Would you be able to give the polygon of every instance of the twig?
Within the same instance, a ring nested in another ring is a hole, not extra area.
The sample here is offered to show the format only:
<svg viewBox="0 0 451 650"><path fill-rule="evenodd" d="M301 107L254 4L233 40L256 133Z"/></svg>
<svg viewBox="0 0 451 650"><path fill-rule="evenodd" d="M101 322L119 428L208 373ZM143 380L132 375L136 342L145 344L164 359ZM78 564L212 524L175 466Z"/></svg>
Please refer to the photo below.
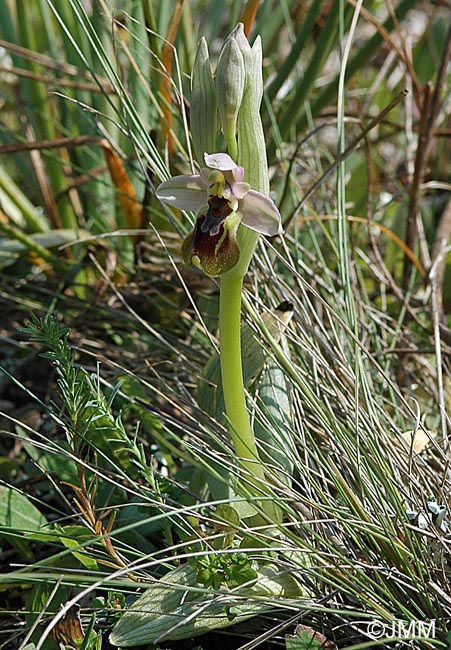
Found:
<svg viewBox="0 0 451 650"><path fill-rule="evenodd" d="M101 82L102 86L110 87L110 83L105 79L98 76L94 79L91 73L76 66L63 61L58 61L50 56L37 52L15 44L0 38L0 47L16 56L20 57L48 68L61 71L69 75L93 81Z"/></svg>
<svg viewBox="0 0 451 650"><path fill-rule="evenodd" d="M417 231L417 227L420 217L418 210L418 206L427 163L433 144L436 123L442 104L441 97L449 62L451 58L451 26L448 32L444 51L437 76L437 80L434 89L428 83L424 88L424 96L422 108L414 176L412 183L410 194L406 241L407 246L412 250ZM404 289L408 286L411 269L411 262L406 257L404 262L403 283Z"/></svg>
<svg viewBox="0 0 451 650"><path fill-rule="evenodd" d="M61 78L51 77L33 72L22 68L0 65L0 72L5 72L9 74L18 76L42 82L42 83L61 87L74 88L78 90L84 90L92 92L97 92L114 93L115 91L112 86L100 86L91 82L80 82Z"/></svg>
<svg viewBox="0 0 451 650"><path fill-rule="evenodd" d="M105 139L103 137L96 135L82 135L75 137L66 137L47 140L36 140L0 146L0 155L14 153L44 149L48 150L62 148L62 147L69 148L94 144L98 144Z"/></svg>

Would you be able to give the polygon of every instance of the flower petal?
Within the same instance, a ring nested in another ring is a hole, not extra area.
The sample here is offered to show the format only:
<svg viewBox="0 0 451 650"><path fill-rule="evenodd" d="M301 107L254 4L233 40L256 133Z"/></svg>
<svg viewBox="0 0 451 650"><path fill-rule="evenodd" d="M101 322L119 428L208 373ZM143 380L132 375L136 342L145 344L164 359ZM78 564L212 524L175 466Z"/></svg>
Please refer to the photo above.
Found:
<svg viewBox="0 0 451 650"><path fill-rule="evenodd" d="M200 174L202 181L206 184L204 185L208 188L211 182L210 179L211 169L207 168L201 168L200 170Z"/></svg>
<svg viewBox="0 0 451 650"><path fill-rule="evenodd" d="M230 187L231 192L235 198L239 200L243 199L245 195L249 192L250 188L249 184L245 182L234 182Z"/></svg>
<svg viewBox="0 0 451 650"><path fill-rule="evenodd" d="M282 231L280 214L275 204L271 198L261 193L254 190L249 190L241 201L240 210L242 217L242 224L255 231L269 236L273 236L281 233Z"/></svg>
<svg viewBox="0 0 451 650"><path fill-rule="evenodd" d="M198 175L179 175L168 180L160 184L156 190L156 195L161 201L177 208L185 210L198 211L202 206L206 204L207 194L207 187L203 179Z"/></svg>
<svg viewBox="0 0 451 650"><path fill-rule="evenodd" d="M212 154L204 153L204 157L205 163L210 169L216 169L222 171L228 171L235 170L237 167L236 163L233 160L228 154L222 153L218 153Z"/></svg>
<svg viewBox="0 0 451 650"><path fill-rule="evenodd" d="M237 166L235 169L225 172L224 176L229 183L230 184L240 183L244 180L245 172L244 168L241 166Z"/></svg>

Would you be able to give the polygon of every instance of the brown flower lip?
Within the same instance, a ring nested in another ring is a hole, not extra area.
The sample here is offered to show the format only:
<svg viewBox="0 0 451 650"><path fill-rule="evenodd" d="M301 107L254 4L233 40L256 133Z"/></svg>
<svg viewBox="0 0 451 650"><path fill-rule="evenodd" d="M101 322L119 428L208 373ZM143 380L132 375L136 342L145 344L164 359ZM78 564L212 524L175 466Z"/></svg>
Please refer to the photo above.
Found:
<svg viewBox="0 0 451 650"><path fill-rule="evenodd" d="M233 211L227 198L211 195L208 201L209 207L205 214L199 214L194 230L184 241L182 245L182 253L186 263L199 265L208 275L213 276L221 275L232 268L237 262L239 258L239 248L235 240L233 229L226 226L226 219Z"/></svg>

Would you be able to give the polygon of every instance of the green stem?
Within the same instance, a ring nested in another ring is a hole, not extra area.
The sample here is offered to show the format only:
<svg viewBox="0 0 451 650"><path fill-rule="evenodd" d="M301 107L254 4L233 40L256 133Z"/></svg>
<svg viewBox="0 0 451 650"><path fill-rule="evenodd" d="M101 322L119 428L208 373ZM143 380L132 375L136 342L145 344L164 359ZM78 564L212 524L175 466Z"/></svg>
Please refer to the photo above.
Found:
<svg viewBox="0 0 451 650"><path fill-rule="evenodd" d="M233 160L237 160L238 158L238 151L237 142L235 134L235 130L234 128L231 134L227 139L227 149L229 154Z"/></svg>
<svg viewBox="0 0 451 650"><path fill-rule="evenodd" d="M241 464L249 473L252 482L261 494L261 483L264 479L264 472L259 458L246 404L242 370L240 317L241 313L241 300L243 277L227 274L221 277L219 322L220 328L220 350L222 382L225 406L235 452L241 460Z"/></svg>

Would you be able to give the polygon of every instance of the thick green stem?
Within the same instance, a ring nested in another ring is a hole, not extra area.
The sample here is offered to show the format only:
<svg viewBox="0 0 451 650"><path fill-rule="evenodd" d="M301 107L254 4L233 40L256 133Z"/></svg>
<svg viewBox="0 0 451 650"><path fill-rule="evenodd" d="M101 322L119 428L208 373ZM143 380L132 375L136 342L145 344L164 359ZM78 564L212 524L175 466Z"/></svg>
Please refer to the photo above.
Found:
<svg viewBox="0 0 451 650"><path fill-rule="evenodd" d="M264 478L263 468L260 462L246 404L242 370L240 318L241 314L241 298L243 277L225 274L221 279L219 324L220 332L221 371L225 405L235 452L242 460L242 466L256 479L254 482L257 486Z"/></svg>

